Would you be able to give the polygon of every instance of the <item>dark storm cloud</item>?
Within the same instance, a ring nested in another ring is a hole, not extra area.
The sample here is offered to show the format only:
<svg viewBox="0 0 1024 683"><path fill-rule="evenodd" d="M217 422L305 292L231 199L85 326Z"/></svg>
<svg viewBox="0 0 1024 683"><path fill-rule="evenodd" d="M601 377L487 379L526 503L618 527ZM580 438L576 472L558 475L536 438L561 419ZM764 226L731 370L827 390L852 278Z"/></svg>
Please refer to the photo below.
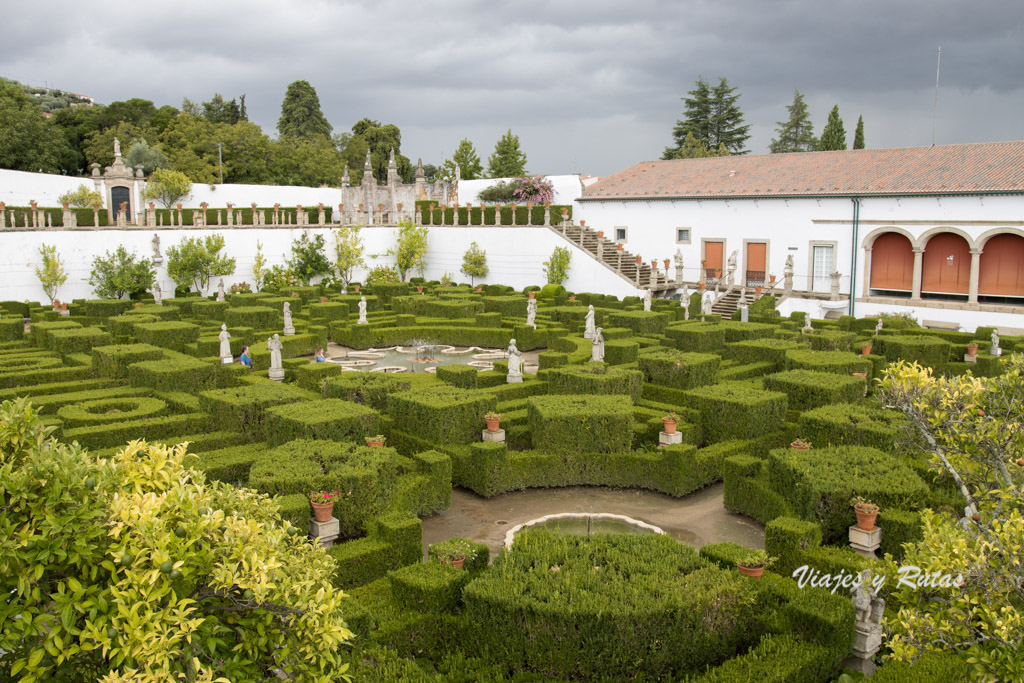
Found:
<svg viewBox="0 0 1024 683"><path fill-rule="evenodd" d="M324 112L339 133L364 116L400 125L405 154L438 164L465 137L471 137L485 161L499 135L509 128L519 134L532 171L606 174L636 161L659 157L684 106L680 100L700 74L712 81L723 75L742 92L740 103L753 129L749 147L763 153L796 88L805 94L818 131L833 104L839 104L850 138L859 113L864 115L869 147L930 144L936 49L941 43L943 55L937 143L1020 139L1024 89L1024 3L1014 0L977 3L922 1L763 2L589 1L495 3L488 0L342 2L190 1L168 4L55 0L8 13L0 54L0 74L34 84L48 84L91 95L104 102L136 96L178 106L183 96L200 102L218 91L229 98L246 92L250 117L273 134L286 84L308 79L318 90Z"/></svg>

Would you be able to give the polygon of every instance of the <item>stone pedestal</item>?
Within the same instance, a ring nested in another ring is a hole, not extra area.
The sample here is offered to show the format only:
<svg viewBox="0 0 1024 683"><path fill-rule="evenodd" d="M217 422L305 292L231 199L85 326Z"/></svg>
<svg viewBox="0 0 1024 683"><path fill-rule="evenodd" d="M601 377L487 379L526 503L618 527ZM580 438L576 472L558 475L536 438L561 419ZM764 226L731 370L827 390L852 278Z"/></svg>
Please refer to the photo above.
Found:
<svg viewBox="0 0 1024 683"><path fill-rule="evenodd" d="M859 554L870 559L877 559L876 551L880 548L882 533L881 528L876 526L873 530L867 531L860 528L856 524L849 527L849 539L851 547Z"/></svg>
<svg viewBox="0 0 1024 683"><path fill-rule="evenodd" d="M977 358L978 358L977 354L964 354L964 362L969 363L977 363Z"/></svg>
<svg viewBox="0 0 1024 683"><path fill-rule="evenodd" d="M858 623L855 628L855 638L851 655L844 660L843 665L866 676L871 676L877 668L873 660L880 647L882 639L882 630L881 626Z"/></svg>
<svg viewBox="0 0 1024 683"><path fill-rule="evenodd" d="M659 445L662 446L682 443L682 433L678 432L670 434L664 431L659 433Z"/></svg>
<svg viewBox="0 0 1024 683"><path fill-rule="evenodd" d="M505 443L505 429L499 429L493 432L484 429L482 432L482 440L485 442L494 442Z"/></svg>
<svg viewBox="0 0 1024 683"><path fill-rule="evenodd" d="M281 382L284 380L285 373L283 368L276 368L278 369L270 368L268 375L270 380Z"/></svg>
<svg viewBox="0 0 1024 683"><path fill-rule="evenodd" d="M523 377L522 373L513 373L509 372L507 376L507 383L511 384L516 383L523 383Z"/></svg>
<svg viewBox="0 0 1024 683"><path fill-rule="evenodd" d="M234 362L234 358L231 356L224 356L221 360L222 364L231 364Z"/></svg>
<svg viewBox="0 0 1024 683"><path fill-rule="evenodd" d="M292 326L288 326L283 328L283 335L286 336L294 336L295 334L295 328Z"/></svg>
<svg viewBox="0 0 1024 683"><path fill-rule="evenodd" d="M333 517L329 521L323 522L319 522L312 518L309 521L309 537L312 539L319 539L320 545L326 549L331 548L335 540L339 537L340 523L337 518Z"/></svg>
<svg viewBox="0 0 1024 683"><path fill-rule="evenodd" d="M996 357L998 357L1002 355L1002 351L1001 347L995 347L990 349L990 355Z"/></svg>

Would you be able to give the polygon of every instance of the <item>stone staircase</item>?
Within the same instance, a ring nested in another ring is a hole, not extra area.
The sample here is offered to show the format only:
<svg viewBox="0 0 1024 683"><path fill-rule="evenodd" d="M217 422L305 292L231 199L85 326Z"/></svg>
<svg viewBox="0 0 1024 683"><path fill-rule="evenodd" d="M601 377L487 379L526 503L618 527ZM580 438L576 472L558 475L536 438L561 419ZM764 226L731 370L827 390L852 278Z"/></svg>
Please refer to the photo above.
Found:
<svg viewBox="0 0 1024 683"><path fill-rule="evenodd" d="M651 289L653 293L675 291L677 287L676 281L668 279L668 273L664 270L652 269L650 262L638 264L636 255L624 249L618 249L617 243L604 237L597 237L597 231L567 222L556 226L550 226L553 230L591 255L621 277L638 288Z"/></svg>
<svg viewBox="0 0 1024 683"><path fill-rule="evenodd" d="M742 289L737 287L730 289L713 303L711 311L715 314L721 315L722 319L727 319L731 320L733 315L739 309L739 302L742 296Z"/></svg>

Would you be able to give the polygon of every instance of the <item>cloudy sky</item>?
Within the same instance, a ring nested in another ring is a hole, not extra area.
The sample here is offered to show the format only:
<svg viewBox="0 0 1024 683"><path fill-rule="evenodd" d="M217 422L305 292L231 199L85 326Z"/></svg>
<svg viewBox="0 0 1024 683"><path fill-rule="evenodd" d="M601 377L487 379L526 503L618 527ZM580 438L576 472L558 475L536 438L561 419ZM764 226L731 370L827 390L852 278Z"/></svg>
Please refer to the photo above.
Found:
<svg viewBox="0 0 1024 683"><path fill-rule="evenodd" d="M365 116L401 127L403 154L438 164L467 136L485 160L506 128L519 135L531 172L605 175L635 162L659 157L684 106L680 99L700 75L712 81L723 75L743 93L739 102L751 127L750 151L764 154L795 88L805 94L818 134L833 104L838 104L851 142L858 114L864 115L867 147L921 146L931 144L937 48L942 48L936 143L941 144L1024 139L1024 3L1019 0L773 0L585 0L516 1L460 0L346 2L327 0L181 0L171 3L53 0L28 4L6 0L0 55L0 74L30 84L51 86L90 95L104 103L136 96L179 107L183 96L200 102L218 91L228 98L245 93L250 118L273 135L286 86L294 80L308 79L318 91L324 113L338 133Z"/></svg>

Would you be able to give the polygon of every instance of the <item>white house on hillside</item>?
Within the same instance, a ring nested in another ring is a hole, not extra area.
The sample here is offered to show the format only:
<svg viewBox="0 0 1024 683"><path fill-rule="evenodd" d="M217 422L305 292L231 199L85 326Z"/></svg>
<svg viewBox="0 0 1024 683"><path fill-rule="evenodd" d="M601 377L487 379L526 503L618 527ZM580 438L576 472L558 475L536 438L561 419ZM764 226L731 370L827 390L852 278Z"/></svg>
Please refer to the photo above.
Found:
<svg viewBox="0 0 1024 683"><path fill-rule="evenodd" d="M792 257L792 294L779 306L783 311L804 310L815 316L850 314L860 317L880 312L910 313L919 320L950 323L971 330L982 324L1024 329L1024 141L898 149L882 149L724 157L639 163L584 188L574 215L647 259L683 258L685 281L695 283L729 267L729 255L735 255L737 287L755 287L785 275L787 258ZM839 302L832 291L837 279Z"/></svg>

